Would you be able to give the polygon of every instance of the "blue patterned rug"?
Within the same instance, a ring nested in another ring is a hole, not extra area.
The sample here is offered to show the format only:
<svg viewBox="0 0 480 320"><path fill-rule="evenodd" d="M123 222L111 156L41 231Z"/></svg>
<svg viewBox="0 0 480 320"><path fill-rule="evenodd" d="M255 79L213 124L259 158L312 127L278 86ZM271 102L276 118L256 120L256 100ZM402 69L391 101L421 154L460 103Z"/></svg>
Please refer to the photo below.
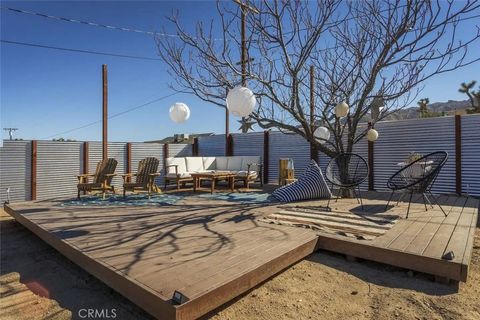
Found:
<svg viewBox="0 0 480 320"><path fill-rule="evenodd" d="M200 198L216 200L222 200L230 202L236 202L246 204L259 203L263 203L278 202L273 198L272 198L270 194L266 193L250 192L243 192L239 193L223 193L203 194L196 196Z"/></svg>
<svg viewBox="0 0 480 320"><path fill-rule="evenodd" d="M190 198L199 198L204 199L219 200L244 204L251 204L277 202L268 193L246 192L241 193L216 193L212 194L208 193L198 194L153 194L149 200L147 194L130 194L124 199L122 195L109 195L103 200L100 196L90 195L82 196L81 199L72 199L61 201L60 206L154 206L175 205L178 201Z"/></svg>
<svg viewBox="0 0 480 320"><path fill-rule="evenodd" d="M185 198L184 196L175 195L171 194L153 194L149 200L148 196L144 194L131 194L124 199L122 195L113 195L107 196L107 198L103 200L101 197L93 195L82 196L81 199L73 199L62 201L61 206L153 206L172 205L176 203L176 202Z"/></svg>

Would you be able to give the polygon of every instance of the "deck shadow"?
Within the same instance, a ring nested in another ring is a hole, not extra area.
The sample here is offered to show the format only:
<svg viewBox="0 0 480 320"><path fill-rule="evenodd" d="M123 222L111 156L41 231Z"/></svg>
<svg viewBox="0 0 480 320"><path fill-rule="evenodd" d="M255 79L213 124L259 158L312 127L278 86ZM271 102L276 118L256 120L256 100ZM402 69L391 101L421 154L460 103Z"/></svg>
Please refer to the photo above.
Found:
<svg viewBox="0 0 480 320"><path fill-rule="evenodd" d="M441 284L433 281L433 276L423 273L415 272L412 278L408 276L408 270L402 268L389 265L368 260L360 259L354 262L348 262L342 254L324 250L320 250L315 253L307 257L305 260L323 265L352 275L366 282L385 287L411 290L431 295L442 296L458 293L458 286Z"/></svg>

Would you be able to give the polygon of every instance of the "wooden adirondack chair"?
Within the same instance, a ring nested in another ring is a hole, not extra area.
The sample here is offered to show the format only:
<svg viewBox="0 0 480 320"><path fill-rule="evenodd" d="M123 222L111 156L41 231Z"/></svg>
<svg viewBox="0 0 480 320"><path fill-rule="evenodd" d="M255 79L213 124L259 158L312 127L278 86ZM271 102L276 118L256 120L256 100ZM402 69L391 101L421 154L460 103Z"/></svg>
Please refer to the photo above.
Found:
<svg viewBox="0 0 480 320"><path fill-rule="evenodd" d="M161 192L160 188L155 184L155 178L161 174L158 171L159 164L159 160L154 157L147 157L139 162L138 166L137 173L122 174L124 180L123 187L123 197L125 198L127 191L146 191L148 194L149 199L152 192ZM136 177L134 182L129 182L129 180L132 176Z"/></svg>
<svg viewBox="0 0 480 320"><path fill-rule="evenodd" d="M77 176L79 182L77 186L78 191L77 198L80 199L80 195L81 191L87 192L96 191L102 191L102 199L105 199L105 194L108 190L115 194L115 190L112 184L112 180L115 175L115 171L118 161L112 158L108 158L110 159L100 161L97 165L95 174L83 174ZM93 182L88 182L88 177L93 177Z"/></svg>

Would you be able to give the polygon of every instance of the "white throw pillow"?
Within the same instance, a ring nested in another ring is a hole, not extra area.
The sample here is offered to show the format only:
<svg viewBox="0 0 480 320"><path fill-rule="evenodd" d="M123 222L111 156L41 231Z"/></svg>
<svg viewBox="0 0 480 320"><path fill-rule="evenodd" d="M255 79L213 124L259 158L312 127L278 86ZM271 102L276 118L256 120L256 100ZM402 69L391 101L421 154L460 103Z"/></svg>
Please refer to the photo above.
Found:
<svg viewBox="0 0 480 320"><path fill-rule="evenodd" d="M214 157L203 157L203 162L204 170L216 170L216 158Z"/></svg>
<svg viewBox="0 0 480 320"><path fill-rule="evenodd" d="M242 160L241 170L248 170L248 164L257 163L255 164L260 164L261 161L260 156L244 156L243 155ZM260 167L256 166L251 166L250 169L258 171Z"/></svg>
<svg viewBox="0 0 480 320"><path fill-rule="evenodd" d="M228 161L227 170L232 171L240 171L242 168L242 158L244 157L238 156L231 156L233 157L229 157Z"/></svg>
<svg viewBox="0 0 480 320"><path fill-rule="evenodd" d="M186 157L186 164L187 172L197 172L204 171L204 165L202 157Z"/></svg>
<svg viewBox="0 0 480 320"><path fill-rule="evenodd" d="M228 163L229 157L216 157L216 170L228 170Z"/></svg>
<svg viewBox="0 0 480 320"><path fill-rule="evenodd" d="M176 174L175 173L175 167L169 167L167 166L173 165L177 165L178 167L178 173L181 174L187 172L186 167L185 158L177 158L171 157L166 159L167 170L167 174L170 173Z"/></svg>

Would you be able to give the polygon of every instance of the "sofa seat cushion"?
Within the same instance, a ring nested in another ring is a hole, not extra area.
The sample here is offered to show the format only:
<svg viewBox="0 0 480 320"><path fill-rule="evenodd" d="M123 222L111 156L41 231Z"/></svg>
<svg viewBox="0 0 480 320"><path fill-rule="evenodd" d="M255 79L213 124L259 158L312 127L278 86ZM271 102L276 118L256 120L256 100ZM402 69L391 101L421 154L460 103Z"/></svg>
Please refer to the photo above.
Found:
<svg viewBox="0 0 480 320"><path fill-rule="evenodd" d="M258 176L258 172L256 171L252 171L252 169L249 173L247 170L243 170L236 172L237 176L244 177L248 176L246 175L249 174L249 178L256 178Z"/></svg>
<svg viewBox="0 0 480 320"><path fill-rule="evenodd" d="M204 167L203 158L201 157L186 157L186 171L189 172L195 172L204 171Z"/></svg>
<svg viewBox="0 0 480 320"><path fill-rule="evenodd" d="M310 164L302 176L296 181L290 184L277 188L271 195L278 200L284 202L288 202L313 199L327 199L331 197L331 192L327 185L321 170L315 161L311 160Z"/></svg>
<svg viewBox="0 0 480 320"><path fill-rule="evenodd" d="M177 176L174 171L173 173L167 173L166 176L168 178L190 178L191 176L189 172L183 172L178 174L178 176Z"/></svg>
<svg viewBox="0 0 480 320"><path fill-rule="evenodd" d="M177 165L179 175L184 173L187 172L185 157L174 158L176 157L171 157L166 159L166 165L167 175L172 173L175 174L175 169L174 165Z"/></svg>

